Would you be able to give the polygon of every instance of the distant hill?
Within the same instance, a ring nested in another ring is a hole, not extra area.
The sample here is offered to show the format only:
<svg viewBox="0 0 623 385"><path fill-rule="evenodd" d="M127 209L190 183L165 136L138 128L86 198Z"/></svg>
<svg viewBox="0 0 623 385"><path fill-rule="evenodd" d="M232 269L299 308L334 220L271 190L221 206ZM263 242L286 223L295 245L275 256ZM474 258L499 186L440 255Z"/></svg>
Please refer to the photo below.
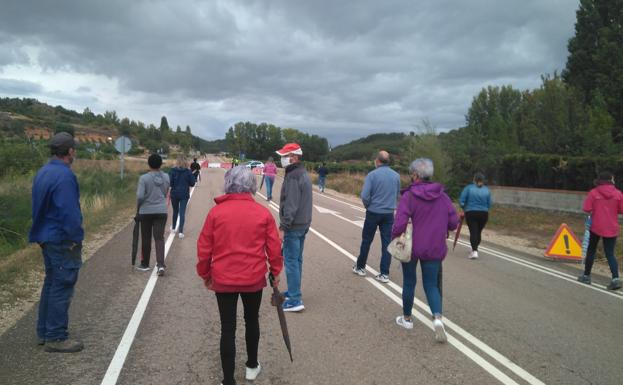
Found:
<svg viewBox="0 0 623 385"><path fill-rule="evenodd" d="M135 144L135 148L131 151L138 154L147 151L154 152L160 150L166 153L170 151L176 152L181 151L185 152L198 151L204 153L225 151L225 140L208 141L192 134L189 125L184 130L178 125L176 130L169 128L168 124L157 128L154 124L147 125L142 122L118 117L115 111L107 111L103 114L94 114L87 108L81 113L59 106L53 107L36 99L0 98L0 138L20 138L34 140L48 140L55 132L64 131L72 133L80 145L110 146L112 140L121 135L129 136Z"/></svg>
<svg viewBox="0 0 623 385"><path fill-rule="evenodd" d="M382 133L372 135L352 141L346 144L334 147L328 154L328 160L335 161L360 160L369 160L373 158L379 150L384 150L395 155L400 153L401 146L404 146L404 141L407 135L403 133Z"/></svg>

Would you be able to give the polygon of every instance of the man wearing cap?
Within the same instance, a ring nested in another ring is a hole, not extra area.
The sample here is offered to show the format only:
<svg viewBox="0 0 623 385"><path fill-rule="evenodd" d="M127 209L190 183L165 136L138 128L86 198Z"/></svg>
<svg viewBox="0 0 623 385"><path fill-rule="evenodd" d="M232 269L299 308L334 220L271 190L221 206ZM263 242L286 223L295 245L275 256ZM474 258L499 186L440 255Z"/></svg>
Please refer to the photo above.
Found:
<svg viewBox="0 0 623 385"><path fill-rule="evenodd" d="M303 153L301 147L296 143L289 143L275 153L281 156L281 163L285 170L285 176L281 190L279 215L281 236L283 243L283 252L288 289L284 294L286 299L282 306L284 311L298 312L304 310L302 298L301 287L304 242L311 223L312 209L312 184L304 165L300 162Z"/></svg>
<svg viewBox="0 0 623 385"><path fill-rule="evenodd" d="M353 273L362 276L366 275L366 265L370 247L378 226L381 237L381 253L380 272L375 278L379 281L385 283L389 282L389 271L391 260L387 247L390 242L395 210L400 191L400 175L389 167L390 155L385 151L380 151L375 161L376 169L372 171L366 176L360 197L366 209L366 215L362 232L362 239L359 256L356 263L353 267Z"/></svg>
<svg viewBox="0 0 623 385"><path fill-rule="evenodd" d="M32 194L32 225L29 235L29 241L38 243L41 247L44 260L45 277L40 299L37 326L38 344L45 345L46 352L77 352L83 349L82 342L68 337L68 312L80 268L82 264L81 253L84 234L82 226L82 217L79 199L79 188L77 179L70 167L75 157L75 143L73 137L64 131L52 136L49 142L52 157L50 161L39 170L33 181Z"/></svg>

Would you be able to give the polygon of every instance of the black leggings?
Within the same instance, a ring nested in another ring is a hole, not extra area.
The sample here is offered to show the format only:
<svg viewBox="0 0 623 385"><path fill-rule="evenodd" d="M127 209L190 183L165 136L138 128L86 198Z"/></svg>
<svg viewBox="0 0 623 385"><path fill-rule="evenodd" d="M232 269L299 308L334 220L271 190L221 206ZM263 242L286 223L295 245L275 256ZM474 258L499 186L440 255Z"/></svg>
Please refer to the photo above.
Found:
<svg viewBox="0 0 623 385"><path fill-rule="evenodd" d="M260 336L259 317L259 311L261 303L262 294L262 290L250 293L216 293L221 322L221 328L220 351L222 367L224 376L223 385L228 385L235 384L234 378L236 349L235 345L236 317L238 296L242 297L244 311L245 327L245 335L247 354L248 359L246 363L247 368L255 368L258 366L257 355Z"/></svg>
<svg viewBox="0 0 623 385"><path fill-rule="evenodd" d="M157 267L165 267L164 260L164 252L165 248L164 235L164 231L167 219L167 213L161 214L142 214L139 216L141 233L141 249L142 253L141 258L141 266L149 266L150 262L151 243L152 231L155 244Z"/></svg>
<svg viewBox="0 0 623 385"><path fill-rule="evenodd" d="M477 251L478 247L481 242L481 234L488 220L488 212L484 211L469 211L465 213L466 220L470 233L470 239L471 247L473 251Z"/></svg>

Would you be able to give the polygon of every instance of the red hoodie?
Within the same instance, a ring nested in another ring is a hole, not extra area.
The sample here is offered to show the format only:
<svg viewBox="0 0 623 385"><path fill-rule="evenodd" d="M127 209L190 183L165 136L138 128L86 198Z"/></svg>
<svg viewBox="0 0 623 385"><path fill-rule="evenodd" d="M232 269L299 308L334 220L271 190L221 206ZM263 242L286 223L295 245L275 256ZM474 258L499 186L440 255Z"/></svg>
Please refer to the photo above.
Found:
<svg viewBox="0 0 623 385"><path fill-rule="evenodd" d="M198 275L206 281L212 279L211 289L217 292L255 292L266 286L267 261L273 275L277 276L281 272L283 264L283 257L281 253L281 243L275 221L268 209L254 201L250 193L228 194L215 198L216 206L209 212L197 242L197 250L198 262L196 267Z"/></svg>
<svg viewBox="0 0 623 385"><path fill-rule="evenodd" d="M615 237L619 234L618 214L623 214L623 195L613 184L604 184L596 187L589 192L583 204L583 210L588 213L591 213L592 223L590 231L602 237Z"/></svg>

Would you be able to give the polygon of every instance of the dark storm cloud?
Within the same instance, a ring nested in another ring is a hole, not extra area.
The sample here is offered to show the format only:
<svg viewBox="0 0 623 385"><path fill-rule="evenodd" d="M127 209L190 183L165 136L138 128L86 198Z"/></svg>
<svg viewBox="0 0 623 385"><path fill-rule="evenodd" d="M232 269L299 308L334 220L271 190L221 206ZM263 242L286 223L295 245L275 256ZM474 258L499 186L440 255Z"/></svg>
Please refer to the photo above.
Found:
<svg viewBox="0 0 623 385"><path fill-rule="evenodd" d="M59 70L102 75L119 80L121 93L136 95L134 110L149 110L148 101L158 101L151 112L155 119L162 114L186 118L209 135L222 134L229 124L238 120L267 121L328 136L334 143L381 131L411 129L425 117L443 130L461 126L472 98L483 86L509 84L521 89L538 86L540 75L563 69L566 57L566 42L572 34L577 1L423 1L372 1L342 2L326 0L308 1L132 1L4 1L0 20L0 66L24 60L22 46L38 47L37 63L47 71ZM170 111L159 109L166 105Z"/></svg>

